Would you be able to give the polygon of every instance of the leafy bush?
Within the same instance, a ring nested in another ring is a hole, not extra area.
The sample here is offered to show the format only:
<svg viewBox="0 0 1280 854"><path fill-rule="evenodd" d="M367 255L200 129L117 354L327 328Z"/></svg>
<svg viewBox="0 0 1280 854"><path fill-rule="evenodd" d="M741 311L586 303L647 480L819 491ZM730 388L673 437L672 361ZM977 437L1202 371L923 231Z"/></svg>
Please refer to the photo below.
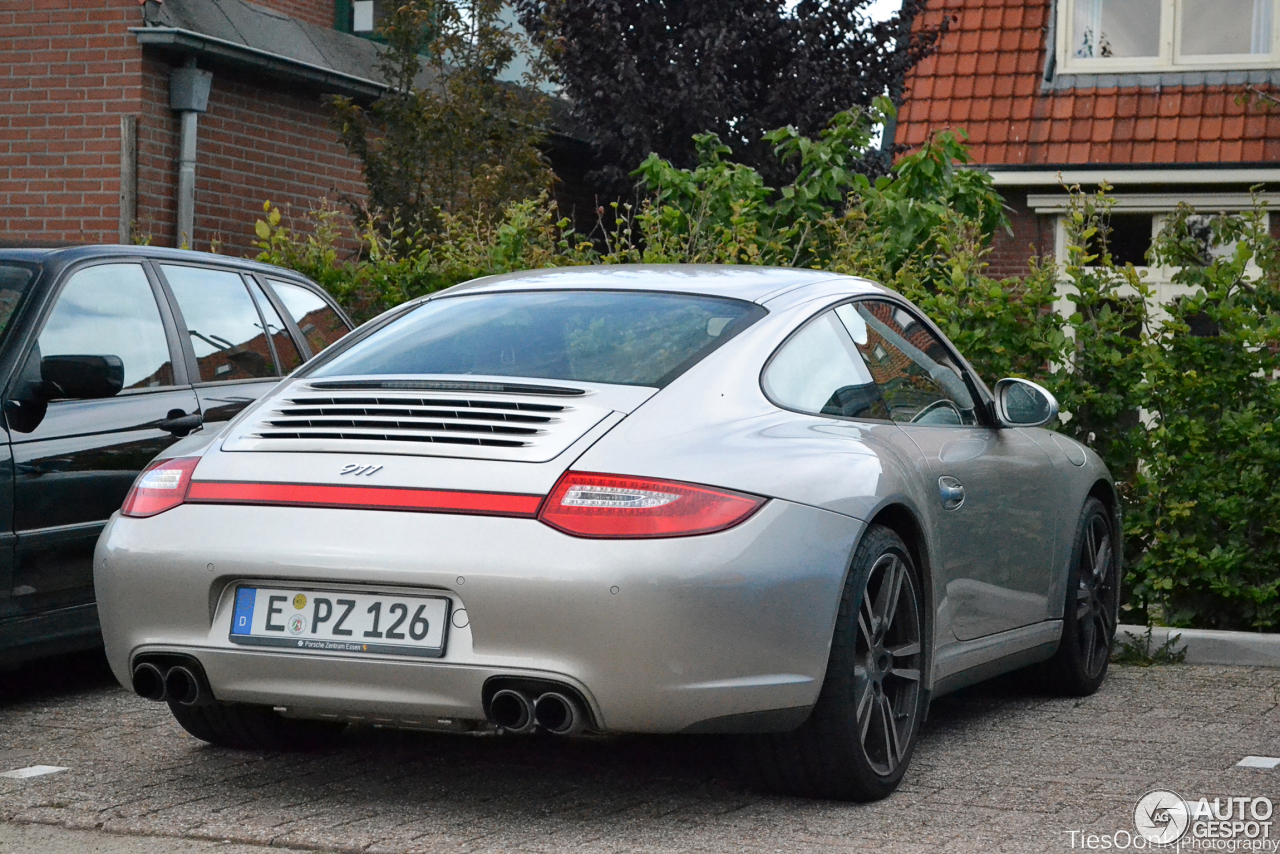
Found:
<svg viewBox="0 0 1280 854"><path fill-rule="evenodd" d="M1261 209L1242 216L1200 217L1184 206L1170 219L1152 250L1153 262L1179 269L1173 280L1190 291L1152 322L1138 400L1148 414L1128 529L1141 558L1131 575L1135 604L1149 616L1161 617L1170 624L1214 628L1276 629L1280 624L1280 495L1275 486L1280 467L1280 338L1280 264ZM1224 254L1206 255L1206 233L1210 243L1230 247Z"/></svg>
<svg viewBox="0 0 1280 854"><path fill-rule="evenodd" d="M331 209L313 212L303 234L271 207L257 226L263 260L298 269L330 289L360 320L409 298L478 276L530 268L593 263L725 263L800 266L868 276L906 295L933 318L988 382L1011 374L1042 382L1058 397L1064 414L1059 429L1098 450L1117 478L1127 531L1126 617L1199 628L1280 628L1280 499L1273 482L1280 465L1280 248L1266 231L1262 208L1244 216L1201 217L1184 208L1171 217L1153 250L1152 263L1180 269L1174 279L1188 294L1175 304L1153 311L1150 286L1132 265L1117 265L1102 240L1111 212L1108 187L1092 195L1072 189L1064 264L1037 260L1023 277L997 281L985 274L990 238L1005 222L1000 200L984 173L962 168L968 158L960 138L944 133L897 162L891 174L873 181L851 170L891 109L884 101L871 110L839 114L816 139L786 128L767 135L778 157L794 161L796 180L775 189L711 134L697 137L698 163L688 170L651 156L637 170L649 195L637 206L604 210L592 240L574 232L545 195L511 204L495 217L441 213L439 230L403 253L392 235L366 227L358 256L340 259L333 248L338 219Z"/></svg>

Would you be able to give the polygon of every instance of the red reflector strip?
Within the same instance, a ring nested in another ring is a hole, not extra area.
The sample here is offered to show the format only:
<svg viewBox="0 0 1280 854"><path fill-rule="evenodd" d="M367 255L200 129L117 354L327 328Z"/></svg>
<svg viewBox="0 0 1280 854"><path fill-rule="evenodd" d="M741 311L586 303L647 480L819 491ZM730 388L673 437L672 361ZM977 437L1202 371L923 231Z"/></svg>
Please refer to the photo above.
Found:
<svg viewBox="0 0 1280 854"><path fill-rule="evenodd" d="M274 483L193 481L186 496L187 503L244 504L278 506L311 506L350 509L370 509L524 517L534 518L542 500L539 495L454 491L426 489Z"/></svg>

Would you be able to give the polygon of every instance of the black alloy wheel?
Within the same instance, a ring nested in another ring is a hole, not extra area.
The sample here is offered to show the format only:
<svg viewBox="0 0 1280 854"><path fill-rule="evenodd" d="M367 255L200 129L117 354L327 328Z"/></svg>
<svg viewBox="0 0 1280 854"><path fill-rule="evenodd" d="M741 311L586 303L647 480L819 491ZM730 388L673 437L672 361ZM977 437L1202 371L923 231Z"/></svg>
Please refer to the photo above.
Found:
<svg viewBox="0 0 1280 854"><path fill-rule="evenodd" d="M907 757L907 749L917 728L921 689L922 647L919 597L907 563L896 551L886 551L872 567L859 611L854 671L855 691L855 712L863 753L871 767L881 776L891 776Z"/></svg>
<svg viewBox="0 0 1280 854"><path fill-rule="evenodd" d="M1070 696L1085 696L1095 693L1105 679L1114 640L1118 613L1119 591L1118 564L1111 514L1103 503L1092 497L1085 504L1077 527L1063 613L1063 631L1057 654L1047 663L1045 675L1051 689Z"/></svg>
<svg viewBox="0 0 1280 854"><path fill-rule="evenodd" d="M741 769L767 790L808 797L863 801L883 799L898 786L910 762L928 698L922 679L926 671L925 622L921 580L906 545L893 530L875 524L868 529L856 551L842 595L823 686L809 718L795 731L744 738L740 759Z"/></svg>

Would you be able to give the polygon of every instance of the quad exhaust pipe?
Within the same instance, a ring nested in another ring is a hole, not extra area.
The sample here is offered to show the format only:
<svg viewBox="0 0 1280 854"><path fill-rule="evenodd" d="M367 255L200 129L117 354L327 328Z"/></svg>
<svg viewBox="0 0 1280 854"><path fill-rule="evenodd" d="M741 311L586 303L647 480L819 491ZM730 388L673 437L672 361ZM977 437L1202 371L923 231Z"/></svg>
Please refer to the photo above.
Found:
<svg viewBox="0 0 1280 854"><path fill-rule="evenodd" d="M173 702L188 706L201 705L212 700L212 694L198 665L189 666L182 664L166 666L161 662L141 661L134 666L131 682L135 693L148 700Z"/></svg>
<svg viewBox="0 0 1280 854"><path fill-rule="evenodd" d="M585 714L576 701L567 695L557 692L547 692L538 697L534 703L534 717L537 724L548 731L558 735L573 735L582 732L586 727Z"/></svg>
<svg viewBox="0 0 1280 854"><path fill-rule="evenodd" d="M165 682L165 675L156 665L149 662L143 662L135 666L132 676L132 686L136 694L148 700L159 701L165 700L167 696Z"/></svg>
<svg viewBox="0 0 1280 854"><path fill-rule="evenodd" d="M528 696L522 692L510 689L503 689L495 693L489 704L489 715L494 724L512 733L530 733L536 726L534 705Z"/></svg>
<svg viewBox="0 0 1280 854"><path fill-rule="evenodd" d="M540 728L557 735L575 735L585 730L589 721L579 701L568 694L558 691L546 691L535 695L508 687L495 692L489 702L488 715L492 723L509 732L519 734L528 733Z"/></svg>

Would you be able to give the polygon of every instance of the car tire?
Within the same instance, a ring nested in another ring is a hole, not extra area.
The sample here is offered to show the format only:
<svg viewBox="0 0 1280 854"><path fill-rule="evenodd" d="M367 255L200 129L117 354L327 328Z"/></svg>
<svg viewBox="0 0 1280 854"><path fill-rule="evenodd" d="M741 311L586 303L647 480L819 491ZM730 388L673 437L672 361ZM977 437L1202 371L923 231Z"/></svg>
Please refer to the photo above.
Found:
<svg viewBox="0 0 1280 854"><path fill-rule="evenodd" d="M336 738L343 728L341 724L283 718L269 707L222 703L189 706L170 702L169 707L175 719L192 736L216 746L244 750L293 751L311 750L322 746Z"/></svg>
<svg viewBox="0 0 1280 854"><path fill-rule="evenodd" d="M1040 667L1043 684L1053 693L1069 696L1087 696L1096 692L1105 680L1118 619L1119 589L1118 565L1112 515L1100 500L1090 497L1082 510L1075 535L1067 580L1062 633L1058 649L1053 658Z"/></svg>
<svg viewBox="0 0 1280 854"><path fill-rule="evenodd" d="M920 676L925 672L924 613L921 578L902 539L889 528L872 525L856 550L842 595L823 686L809 719L795 731L747 738L740 756L741 767L760 785L773 792L816 798L869 802L887 797L900 783L911 758L928 699ZM896 585L897 598L889 598Z"/></svg>

